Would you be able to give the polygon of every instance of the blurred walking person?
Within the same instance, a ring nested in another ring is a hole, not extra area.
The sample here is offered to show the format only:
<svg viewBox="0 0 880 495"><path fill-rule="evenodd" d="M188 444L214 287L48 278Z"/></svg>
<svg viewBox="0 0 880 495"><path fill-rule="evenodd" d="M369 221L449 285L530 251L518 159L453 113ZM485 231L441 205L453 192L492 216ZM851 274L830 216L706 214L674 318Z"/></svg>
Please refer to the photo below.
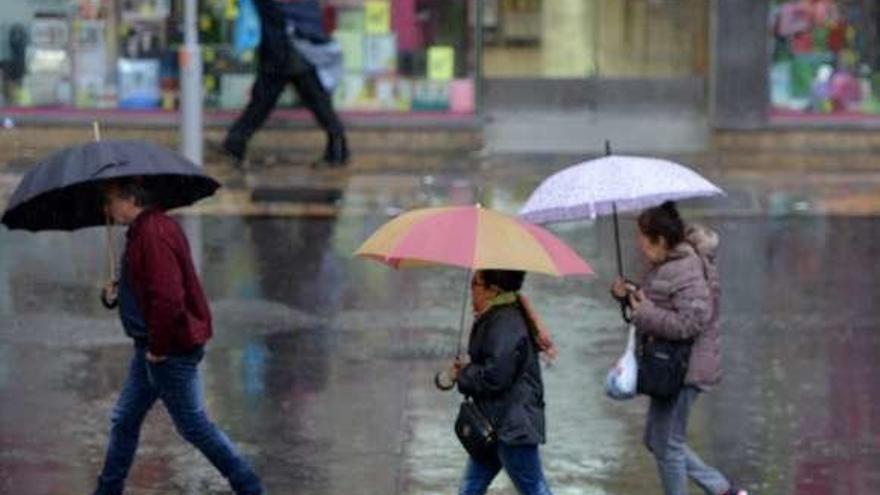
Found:
<svg viewBox="0 0 880 495"><path fill-rule="evenodd" d="M344 127L333 107L331 91L342 76L342 55L340 46L331 40L324 29L320 0L253 0L260 18L261 38L258 50L258 73L251 92L251 99L242 113L230 129L221 146L224 152L241 165L246 155L247 145L252 136L266 121L288 83L292 84L301 102L311 113L326 134L324 154L311 165L316 168L345 166L350 157Z"/></svg>

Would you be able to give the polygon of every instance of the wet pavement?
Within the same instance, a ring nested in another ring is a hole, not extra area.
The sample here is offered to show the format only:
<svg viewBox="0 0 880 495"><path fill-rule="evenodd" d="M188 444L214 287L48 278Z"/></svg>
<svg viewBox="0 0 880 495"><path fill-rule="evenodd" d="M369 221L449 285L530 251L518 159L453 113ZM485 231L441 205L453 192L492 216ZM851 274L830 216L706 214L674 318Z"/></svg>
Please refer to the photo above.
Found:
<svg viewBox="0 0 880 495"><path fill-rule="evenodd" d="M209 412L252 462L272 494L452 494L466 458L450 429L460 397L433 389L432 377L454 350L465 273L454 269L396 271L349 255L376 228L400 210L427 205L475 202L513 212L546 170L505 156L443 162L434 158L407 169L351 174L313 174L267 167L183 217L214 313L216 332L202 369ZM880 182L873 174L846 182L792 177L749 178L748 173L712 175L730 192L726 199L688 203L685 214L716 227L722 236L724 383L698 401L690 426L690 442L706 459L758 494L814 495L871 494L880 492L880 339L880 308L874 303L880 269L876 263L880 230L869 191ZM97 295L105 259L102 230L33 234L0 229L0 492L55 495L89 492L101 464L111 409L121 385L131 349L114 314L101 308ZM611 223L603 220L555 227L592 264L599 276L589 279L528 278L526 289L552 330L561 350L557 363L544 369L549 439L541 454L555 494L658 494L655 468L640 439L646 401L614 402L603 396L604 374L624 346L624 333L606 288L613 269ZM127 494L228 494L224 481L199 454L178 437L160 405L148 416ZM826 215L855 192L865 195L860 216ZM629 273L638 273L631 216L622 221ZM514 493L502 475L490 494ZM6 182L14 184L14 171L6 173ZM216 168L225 181L231 172Z"/></svg>

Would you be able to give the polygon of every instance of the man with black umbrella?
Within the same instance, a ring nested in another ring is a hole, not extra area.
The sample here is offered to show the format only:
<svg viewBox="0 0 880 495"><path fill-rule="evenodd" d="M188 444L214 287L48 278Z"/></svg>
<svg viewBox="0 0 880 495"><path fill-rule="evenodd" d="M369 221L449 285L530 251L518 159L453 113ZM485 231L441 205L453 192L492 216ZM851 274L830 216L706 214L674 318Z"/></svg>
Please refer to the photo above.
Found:
<svg viewBox="0 0 880 495"><path fill-rule="evenodd" d="M292 83L300 99L326 133L327 139L323 156L312 164L315 168L344 166L350 157L343 126L333 107L332 96L327 87L331 81L327 73L318 74L327 65L332 65L341 70L341 52L333 51L330 39L324 30L321 6L318 0L254 0L261 22L261 39L258 51L259 63L258 75L252 89L251 99L246 108L231 128L222 144L222 150L239 164L244 160L248 141L263 124L270 114L287 84Z"/></svg>
<svg viewBox="0 0 880 495"><path fill-rule="evenodd" d="M124 483L134 459L143 419L157 400L162 400L180 435L201 451L229 482L237 495L259 495L264 492L259 478L238 453L229 438L208 419L200 386L198 366L205 353L204 347L212 334L211 314L190 254L189 246L181 227L162 210L150 206L149 193L139 179L130 177L107 181L103 187L105 213L116 224L128 225L127 240L118 287L118 297L113 296L118 286L108 286L102 295L104 301L118 300L120 316L125 332L134 340L135 348L124 386L113 412L109 445L95 495L118 495L123 493Z"/></svg>

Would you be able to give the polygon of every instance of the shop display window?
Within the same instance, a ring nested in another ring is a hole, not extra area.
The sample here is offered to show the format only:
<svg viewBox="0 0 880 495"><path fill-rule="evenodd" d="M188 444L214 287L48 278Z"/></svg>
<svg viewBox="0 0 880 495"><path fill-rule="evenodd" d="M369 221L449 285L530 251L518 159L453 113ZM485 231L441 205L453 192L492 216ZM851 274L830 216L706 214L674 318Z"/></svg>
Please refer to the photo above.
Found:
<svg viewBox="0 0 880 495"><path fill-rule="evenodd" d="M17 21L27 33L23 75L11 70L3 70L3 100L8 106L62 108L114 108L148 110L175 110L179 104L178 50L182 42L183 0L46 0L22 13ZM340 46L344 57L344 74L334 90L334 99L339 109L369 112L434 112L473 113L475 106L473 50L468 0L323 0L325 26ZM206 110L238 110L246 103L256 73L260 25L253 0L199 0L198 28L204 69L203 85ZM296 106L293 90L283 96L279 106ZM8 43L7 29L0 25L0 45ZM0 55L12 51L4 45L0 50Z"/></svg>
<svg viewBox="0 0 880 495"><path fill-rule="evenodd" d="M791 0L772 2L769 23L770 47L770 63L769 72L771 111L777 114L828 115L880 115L880 7L880 1Z"/></svg>

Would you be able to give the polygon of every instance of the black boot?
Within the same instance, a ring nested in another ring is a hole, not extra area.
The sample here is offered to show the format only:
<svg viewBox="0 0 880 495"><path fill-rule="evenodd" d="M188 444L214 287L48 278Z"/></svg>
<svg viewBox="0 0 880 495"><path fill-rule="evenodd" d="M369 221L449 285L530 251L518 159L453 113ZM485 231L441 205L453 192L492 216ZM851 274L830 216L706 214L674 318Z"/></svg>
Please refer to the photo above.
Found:
<svg viewBox="0 0 880 495"><path fill-rule="evenodd" d="M312 168L327 168L342 167L346 166L350 156L346 138L344 134L328 134L324 153L321 159L319 159L312 163Z"/></svg>
<svg viewBox="0 0 880 495"><path fill-rule="evenodd" d="M342 166L346 165L350 157L350 153L347 145L347 141L344 134L329 134L325 149L324 158L325 161L332 166Z"/></svg>
<svg viewBox="0 0 880 495"><path fill-rule="evenodd" d="M311 165L316 168L344 166L350 157L343 126L333 107L331 96L322 85L315 70L310 70L294 77L293 82L304 106L308 108L327 135L327 141L322 158Z"/></svg>
<svg viewBox="0 0 880 495"><path fill-rule="evenodd" d="M220 145L219 151L228 158L229 158L235 168L243 168L246 149L246 141L236 139L229 134Z"/></svg>

